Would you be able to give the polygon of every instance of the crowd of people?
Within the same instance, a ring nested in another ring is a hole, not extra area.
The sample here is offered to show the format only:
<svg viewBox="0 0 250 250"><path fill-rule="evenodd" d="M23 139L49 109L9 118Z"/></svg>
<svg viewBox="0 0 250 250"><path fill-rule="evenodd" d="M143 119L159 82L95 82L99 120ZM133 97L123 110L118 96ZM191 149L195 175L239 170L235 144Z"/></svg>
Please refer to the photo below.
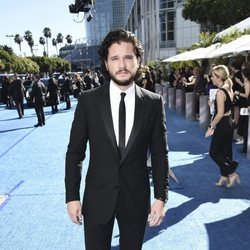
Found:
<svg viewBox="0 0 250 250"><path fill-rule="evenodd" d="M248 107L250 86L249 84L250 74L250 63L239 63L235 61L228 65L227 65L229 72L229 77L232 81L233 99L233 107L232 116L233 114L234 135L233 140L238 144L243 144L243 147L238 151L241 153L246 153L247 150L248 118L244 113L239 111ZM215 64L211 64L207 74L205 73L205 69L202 67L194 67L196 68L187 67L180 69L171 69L169 76L169 86L177 89L181 89L186 92L195 92L197 95L197 119L199 119L199 95L209 95L211 89L217 89L218 87L214 83L212 78L212 74Z"/></svg>
<svg viewBox="0 0 250 250"><path fill-rule="evenodd" d="M71 109L71 105L70 96L72 95L77 99L84 91L98 87L104 84L104 78L99 70L96 71L88 69L83 73L62 73L57 78L52 76L47 79L46 83L40 80L40 76L37 74L21 76L15 73L11 77L7 75L3 77L2 81L1 102L5 104L7 110L16 107L18 114L18 118L20 119L24 116L25 99L29 98L29 102L34 106L38 119L37 127L45 125L43 107L46 105L50 105L52 114L58 113L58 104L63 100L66 104L66 110ZM162 82L162 70L156 70L152 67L144 66L139 69L140 73L136 79L136 84L155 93L155 84Z"/></svg>
<svg viewBox="0 0 250 250"><path fill-rule="evenodd" d="M11 109L15 107L17 111L19 120L24 117L25 98L28 103L33 105L37 114L38 122L35 126L37 127L45 125L45 118L43 108L47 105L51 106L52 115L58 112L58 105L62 100L66 102L66 110L71 108L70 94L77 98L83 91L103 85L104 81L102 73L88 70L83 74L78 73L72 74L66 73L62 73L57 79L53 76L46 78L42 78L46 81L41 80L39 74L37 74L21 76L15 73L11 76L5 75L2 80L1 102L5 104L7 109Z"/></svg>
<svg viewBox="0 0 250 250"><path fill-rule="evenodd" d="M210 110L214 110L208 130L206 132L206 137L212 136L210 148L210 155L220 169L220 179L214 184L220 187L226 185L227 187L231 187L240 182L240 178L236 171L239 162L233 160L232 145L233 142L244 145L237 151L240 153L247 153L248 128L250 100L250 63L239 63L235 61L228 65L217 65L211 64L208 74L205 74L205 69L201 67L192 68L188 67L181 69L171 69L169 76L169 81L170 87L181 89L185 92L195 92L197 96L197 102L199 102L199 95L209 95L211 89L216 89L215 99L214 102L209 101L209 105L212 106ZM197 115L199 111L199 105L197 105Z"/></svg>

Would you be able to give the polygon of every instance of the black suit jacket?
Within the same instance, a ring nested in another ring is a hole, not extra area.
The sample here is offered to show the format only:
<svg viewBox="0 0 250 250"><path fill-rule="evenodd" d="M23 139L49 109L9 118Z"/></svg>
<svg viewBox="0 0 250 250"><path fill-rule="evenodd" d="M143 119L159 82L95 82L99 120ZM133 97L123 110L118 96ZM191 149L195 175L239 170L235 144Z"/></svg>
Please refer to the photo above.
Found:
<svg viewBox="0 0 250 250"><path fill-rule="evenodd" d="M14 101L23 99L24 97L24 87L22 82L21 79L17 79L15 80L11 83L9 93L12 97Z"/></svg>
<svg viewBox="0 0 250 250"><path fill-rule="evenodd" d="M66 190L66 202L80 199L79 191L80 187L82 162L85 157L86 144L89 142L90 156L89 166L87 171L83 202L83 216L99 223L104 224L108 222L114 213L119 197L119 212L124 215L124 219L133 221L142 219L147 217L150 206L150 186L147 165L147 151L150 147L153 171L154 197L163 199L167 198L168 178L168 164L166 138L165 113L162 100L160 96L136 86L135 112L133 128L124 153L121 159L120 157L113 127L109 91L109 83L90 91L86 91L80 96L72 125L69 144L66 156L66 174L65 178Z"/></svg>
<svg viewBox="0 0 250 250"><path fill-rule="evenodd" d="M34 99L34 105L38 107L41 107L45 105L45 98L46 92L46 88L43 82L39 81L34 81L30 95L31 99Z"/></svg>

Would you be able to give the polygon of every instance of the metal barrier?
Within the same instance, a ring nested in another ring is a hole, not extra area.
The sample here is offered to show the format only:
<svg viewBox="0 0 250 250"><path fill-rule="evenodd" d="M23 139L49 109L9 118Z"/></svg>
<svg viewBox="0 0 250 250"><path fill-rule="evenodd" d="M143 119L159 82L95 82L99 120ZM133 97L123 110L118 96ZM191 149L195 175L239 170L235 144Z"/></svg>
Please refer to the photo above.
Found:
<svg viewBox="0 0 250 250"><path fill-rule="evenodd" d="M164 103L168 108L168 102L169 104L168 97L168 87L167 86L163 86L163 99Z"/></svg>
<svg viewBox="0 0 250 250"><path fill-rule="evenodd" d="M176 112L179 114L185 114L185 92L183 90L179 89L177 89L176 92Z"/></svg>
<svg viewBox="0 0 250 250"><path fill-rule="evenodd" d="M192 92L189 92L185 94L185 111L186 117L187 119L196 120L197 116L196 118L197 112L197 104L196 97L197 99L196 93Z"/></svg>
<svg viewBox="0 0 250 250"><path fill-rule="evenodd" d="M171 109L175 110L176 104L176 93L175 88L169 88L168 91L168 107Z"/></svg>
<svg viewBox="0 0 250 250"><path fill-rule="evenodd" d="M163 85L159 84L155 84L155 92L160 95L163 96Z"/></svg>
<svg viewBox="0 0 250 250"><path fill-rule="evenodd" d="M210 108L208 104L208 102L209 96L205 95L201 95L200 97L199 95L199 122L200 128L205 129L207 129L211 119Z"/></svg>

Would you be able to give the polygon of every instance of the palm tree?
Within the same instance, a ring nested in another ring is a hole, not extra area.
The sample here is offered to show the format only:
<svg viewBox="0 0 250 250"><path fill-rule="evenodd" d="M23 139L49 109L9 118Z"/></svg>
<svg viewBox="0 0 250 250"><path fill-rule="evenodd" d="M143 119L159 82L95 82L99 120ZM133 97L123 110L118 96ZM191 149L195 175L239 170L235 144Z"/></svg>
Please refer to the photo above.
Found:
<svg viewBox="0 0 250 250"><path fill-rule="evenodd" d="M56 52L58 57L57 43L57 41L54 37L52 40L52 45L56 47Z"/></svg>
<svg viewBox="0 0 250 250"><path fill-rule="evenodd" d="M33 51L34 41L32 35L32 33L28 30L29 31L25 31L24 39L28 42L29 48L30 46L32 57L34 55Z"/></svg>
<svg viewBox="0 0 250 250"><path fill-rule="evenodd" d="M205 47L203 48L210 46L213 42L214 38L216 34L216 33L205 32L201 32L199 38L199 42L192 44L191 48L194 49L202 47Z"/></svg>
<svg viewBox="0 0 250 250"><path fill-rule="evenodd" d="M21 44L23 41L23 37L18 34L16 34L14 38L15 44L16 42L19 46L20 51L21 53Z"/></svg>
<svg viewBox="0 0 250 250"><path fill-rule="evenodd" d="M46 56L45 45L45 38L44 37L40 37L39 40L39 42L42 46L43 44L44 50L43 55Z"/></svg>
<svg viewBox="0 0 250 250"><path fill-rule="evenodd" d="M63 43L63 39L64 39L63 35L60 33L58 33L56 40L58 45L59 44Z"/></svg>
<svg viewBox="0 0 250 250"><path fill-rule="evenodd" d="M67 35L65 39L66 39L67 43L71 45L71 44L73 40L72 41L72 36L71 35Z"/></svg>
<svg viewBox="0 0 250 250"><path fill-rule="evenodd" d="M49 56L48 49L48 38L51 38L51 34L52 36L50 28L46 27L45 27L43 31L44 37L46 38L47 52L47 56Z"/></svg>
<svg viewBox="0 0 250 250"><path fill-rule="evenodd" d="M72 49L71 44L73 40L72 41L72 36L71 35L67 35L65 39L66 39L67 42L70 46L71 60L71 68L72 66Z"/></svg>

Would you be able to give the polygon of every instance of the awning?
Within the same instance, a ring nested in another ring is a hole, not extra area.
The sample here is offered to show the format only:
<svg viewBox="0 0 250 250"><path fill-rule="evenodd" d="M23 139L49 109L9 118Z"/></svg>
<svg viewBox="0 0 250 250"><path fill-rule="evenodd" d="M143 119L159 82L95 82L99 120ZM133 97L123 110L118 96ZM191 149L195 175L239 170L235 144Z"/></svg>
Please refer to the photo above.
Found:
<svg viewBox="0 0 250 250"><path fill-rule="evenodd" d="M215 37L213 41L214 42L218 41L220 38L230 33L231 32L235 31L233 30L238 30L243 32L245 30L250 29L250 17L247 18L236 24L218 33Z"/></svg>
<svg viewBox="0 0 250 250"><path fill-rule="evenodd" d="M231 54L236 54L247 51L250 51L250 35L245 35L231 42L226 44L222 44L221 46L217 47L217 49L213 51L206 55L207 58L212 58L216 57L227 56Z"/></svg>
<svg viewBox="0 0 250 250"><path fill-rule="evenodd" d="M170 62L183 61L187 60L186 58L190 53L190 51L186 51L186 52L181 53L171 57L163 60L163 62Z"/></svg>
<svg viewBox="0 0 250 250"><path fill-rule="evenodd" d="M219 43L215 43L217 44L212 44L211 46L204 48L198 48L194 50L189 51L178 54L169 58L163 60L163 62L169 62L184 61L195 60L207 58L207 54L217 49L216 48L221 44Z"/></svg>

